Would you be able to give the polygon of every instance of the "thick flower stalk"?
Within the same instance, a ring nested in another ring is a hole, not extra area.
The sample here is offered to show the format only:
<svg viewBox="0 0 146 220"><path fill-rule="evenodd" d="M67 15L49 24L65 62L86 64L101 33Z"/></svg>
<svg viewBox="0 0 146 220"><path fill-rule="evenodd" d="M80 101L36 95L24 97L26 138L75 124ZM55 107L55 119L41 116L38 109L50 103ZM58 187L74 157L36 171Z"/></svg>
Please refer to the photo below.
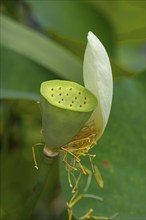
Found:
<svg viewBox="0 0 146 220"><path fill-rule="evenodd" d="M81 174L75 184L73 185L70 177L70 173L78 170L83 174L90 174L82 164L80 157L83 156L88 156L90 160L96 155L89 154L89 150L93 147L102 135L107 124L110 112L112 100L113 86L112 72L108 56L104 47L97 37L91 32L89 32L87 37L88 41L84 57L83 70L84 87L74 82L59 80L55 80L43 82L40 89L41 95L42 128L45 144L44 152L47 157L52 157L60 152L64 152L63 161L65 162L68 173L68 178L70 187L73 187L72 192L77 194L77 187ZM96 173L95 177L100 187L103 187L103 181L96 167L92 165L92 169L93 173ZM68 204L69 219L71 219L72 213L71 204ZM86 218L90 216L90 211L85 214ZM68 155L72 156L72 160L68 160Z"/></svg>

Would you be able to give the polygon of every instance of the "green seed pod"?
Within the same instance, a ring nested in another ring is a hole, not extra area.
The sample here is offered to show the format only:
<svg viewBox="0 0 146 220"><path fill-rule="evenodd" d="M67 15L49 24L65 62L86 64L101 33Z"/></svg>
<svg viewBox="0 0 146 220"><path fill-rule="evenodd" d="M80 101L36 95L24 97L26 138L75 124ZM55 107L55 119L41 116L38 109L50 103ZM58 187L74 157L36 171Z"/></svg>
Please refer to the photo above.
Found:
<svg viewBox="0 0 146 220"><path fill-rule="evenodd" d="M91 115L97 104L97 100L95 96L89 91L84 87L74 82L59 80L53 80L47 81L42 83L40 88L41 98L42 126L42 129L47 149L57 148L61 147L67 143L77 134L87 121Z"/></svg>

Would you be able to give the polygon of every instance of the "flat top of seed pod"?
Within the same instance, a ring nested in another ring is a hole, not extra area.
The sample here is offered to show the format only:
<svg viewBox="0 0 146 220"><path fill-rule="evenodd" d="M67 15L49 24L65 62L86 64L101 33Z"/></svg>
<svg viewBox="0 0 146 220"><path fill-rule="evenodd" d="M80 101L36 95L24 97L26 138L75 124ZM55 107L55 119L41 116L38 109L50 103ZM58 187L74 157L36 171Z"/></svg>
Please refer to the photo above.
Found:
<svg viewBox="0 0 146 220"><path fill-rule="evenodd" d="M57 107L69 110L83 112L89 112L94 110L97 104L97 100L95 96L88 90L84 87L76 83L71 81L57 80L49 80L51 81L46 81L41 84L40 92L43 97L51 104Z"/></svg>

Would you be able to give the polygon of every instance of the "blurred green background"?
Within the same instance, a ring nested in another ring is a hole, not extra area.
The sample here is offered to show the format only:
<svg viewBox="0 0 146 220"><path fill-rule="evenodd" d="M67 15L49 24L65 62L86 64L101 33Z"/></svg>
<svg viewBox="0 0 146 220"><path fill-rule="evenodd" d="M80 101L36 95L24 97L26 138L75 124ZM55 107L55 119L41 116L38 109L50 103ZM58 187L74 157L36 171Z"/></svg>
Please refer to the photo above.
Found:
<svg viewBox="0 0 146 220"><path fill-rule="evenodd" d="M122 220L145 220L145 214L145 121L144 117L145 111L145 37L145 17L146 13L145 2L141 0L121 1L105 1L55 0L4 0L0 2L1 20L1 36L0 40L1 54L1 100L0 119L1 125L0 129L1 143L1 198L0 211L2 220L19 220L18 213L24 205L31 191L37 176L37 171L34 167L31 148L34 144L42 142L41 127L41 116L38 103L40 83L46 80L57 79L73 80L83 85L82 72L83 57L87 41L87 31L92 31L101 41L107 50L112 66L114 81L114 93L112 109L108 125L104 134L92 151L98 155L94 161L100 169L105 183L103 190L99 189L93 178L88 192L103 197L104 201L100 202L92 199L84 199L75 205L73 212L76 219L83 215L89 208L93 207L95 215L111 216L118 213L115 219ZM53 167L40 198L33 212L31 220L63 220L67 219L65 204L65 198L69 199L71 195L64 165L59 160ZM81 181L80 186L81 191L87 181L86 178ZM89 163L85 159L84 163L87 167Z"/></svg>

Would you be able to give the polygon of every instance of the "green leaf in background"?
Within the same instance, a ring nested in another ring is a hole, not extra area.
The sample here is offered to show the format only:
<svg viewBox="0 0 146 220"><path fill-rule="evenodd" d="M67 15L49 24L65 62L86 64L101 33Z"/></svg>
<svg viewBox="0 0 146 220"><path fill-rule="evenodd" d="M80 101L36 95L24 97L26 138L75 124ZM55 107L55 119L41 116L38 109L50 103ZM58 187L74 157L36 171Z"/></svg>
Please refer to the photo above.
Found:
<svg viewBox="0 0 146 220"><path fill-rule="evenodd" d="M102 42L106 48L109 54L114 54L115 44L115 34L112 25L109 20L104 13L100 9L96 9L90 5L85 1L39 1L27 0L32 9L34 16L39 22L46 30L52 30L60 34L69 39L85 43L87 34L90 31L94 32Z"/></svg>
<svg viewBox="0 0 146 220"><path fill-rule="evenodd" d="M64 37L65 36L60 35L57 33L52 31L48 31L49 37L50 37L55 41L63 46L67 49L69 50L79 58L82 60L80 61L82 61L84 57L84 53L86 45L87 44L82 42L76 41L74 41ZM127 69L123 66L118 63L117 60L111 57L110 56L110 61L111 63L113 76L114 78L125 77L131 77L138 73L137 71L134 71L134 67L133 66L133 71L128 69L127 67ZM138 65L139 67L139 62L142 63L144 63L144 56L140 57L138 52L137 57L137 63L136 61L135 66ZM124 59L128 62L132 61L131 62L131 65L133 65L132 58L132 53L130 57L129 55L130 51L127 51L127 56L126 54L127 59ZM143 70L144 68L146 66L143 66ZM141 62L140 60L141 58ZM133 52L134 54L134 51ZM124 58L124 55L123 56Z"/></svg>
<svg viewBox="0 0 146 220"><path fill-rule="evenodd" d="M19 24L19 23L15 22L3 15L1 15L1 45L9 49L11 49L19 53L36 62L46 68L52 71L62 78L68 79L82 84L82 66L79 60L68 51L63 48L48 38L26 27Z"/></svg>
<svg viewBox="0 0 146 220"><path fill-rule="evenodd" d="M129 71L141 71L145 68L145 64L143 61L143 56L142 47L144 50L145 34L145 9L144 4L140 4L139 1L94 1L54 1L36 1L28 0L28 2L32 8L34 16L44 28L50 32L54 32L55 34L52 38L72 51L82 56L83 48L83 44L85 44L86 35L89 30L93 31L103 43L109 55L116 57L117 64L122 64L124 69L128 67ZM76 48L79 46L78 50L74 49L72 43L70 46L68 41L76 43ZM56 35L61 36L60 39ZM129 65L128 60L131 60ZM67 40L63 41L63 38ZM73 17L75 19L70 19ZM76 16L73 14L76 13ZM119 74L115 74L116 76Z"/></svg>
<svg viewBox="0 0 146 220"><path fill-rule="evenodd" d="M20 98L34 100L39 100L39 96L40 84L44 81L58 78L56 75L47 70L41 66L23 56L15 52L1 46L1 98Z"/></svg>
<svg viewBox="0 0 146 220"><path fill-rule="evenodd" d="M55 32L52 30L48 30L47 33L50 38L56 42L62 45L62 46L70 51L80 59L82 60L80 61L83 61L85 49L86 47L86 42L74 40L66 37L57 32ZM85 38L86 39L87 35Z"/></svg>
<svg viewBox="0 0 146 220"><path fill-rule="evenodd" d="M97 9L98 10L99 8L103 10L111 20L112 21L117 33L118 39L119 37L122 41L122 35L125 42L126 38L127 35L128 40L129 40L130 35L132 40L134 36L135 40L139 40L143 42L145 42L144 34L145 26L145 3L146 2L137 0L125 1L116 1L112 0L110 1L106 0L104 1L100 0L98 1L90 1L90 4L94 5ZM135 38L135 35L136 34L137 37ZM133 32L134 30L134 34L133 36Z"/></svg>
<svg viewBox="0 0 146 220"><path fill-rule="evenodd" d="M119 41L125 42L129 42L130 44L131 40L133 42L145 42L145 27L141 28L143 27L139 28L137 28L134 30L121 34L120 34L118 38L119 38Z"/></svg>
<svg viewBox="0 0 146 220"><path fill-rule="evenodd" d="M118 61L120 62L122 66L126 67L128 69L132 72L138 72L143 71L146 67L146 61L145 63L146 57L146 52L145 54L146 45L142 44L139 44L137 45L131 42L129 43L121 43L118 45L117 56L116 56Z"/></svg>
<svg viewBox="0 0 146 220"><path fill-rule="evenodd" d="M146 38L145 35L145 30L146 26L145 19L145 1L132 0L130 1L113 1L115 0L107 1L108 0L103 1L99 0L100 1L91 1L87 3L94 5L99 11L99 7L104 12L111 21L115 29L116 35L117 33L116 43L115 56L118 62L119 63L123 66L129 69L131 69L131 71L142 71L145 67L145 59L144 61L145 54L144 54Z"/></svg>
<svg viewBox="0 0 146 220"><path fill-rule="evenodd" d="M138 219L145 220L145 197L144 192L145 186L144 182L145 174L144 162L145 160L144 143L145 139L144 126L144 115L145 111L144 100L144 83L143 83L145 75L143 74L133 79L128 79L114 82L114 96L112 110L108 126L103 136L97 145L93 148L92 153L96 153L97 157L92 162L98 166L104 181L104 185L103 189L99 189L93 177L91 184L87 193L100 196L105 200L101 201L89 198L84 198L75 205L73 209L74 216L78 219L81 216L90 208L94 209L93 215L104 216L110 217L116 213L119 213L115 219L121 220L134 219ZM68 185L68 184L66 171L61 161L60 177L63 191L66 197L67 201L72 197L71 190ZM87 177L84 176L79 186L80 192L82 193L87 181ZM91 167L87 157L83 164L87 167Z"/></svg>
<svg viewBox="0 0 146 220"><path fill-rule="evenodd" d="M22 100L2 100L1 103L2 107L0 113L1 114L0 121L2 130L0 134L1 138L1 148L0 163L1 173L0 171L1 183L0 185L1 189L0 212L0 220L18 220L18 211L22 209L32 189L38 175L38 171L34 167L34 163L32 155L32 151L31 147L35 145L34 144L42 142L42 135L40 131L41 127L40 114L40 109L37 103L30 101L20 99ZM41 198L36 207L35 214L33 219L39 219L39 215L41 220L46 218L53 219L51 215L52 210L50 210L49 205L52 199L60 193L60 189L58 185L58 162L52 167L52 171L46 184L45 189ZM40 159L41 147L37 146L35 150L38 165L40 165ZM4 114L2 116L2 110ZM10 113L8 116L8 112Z"/></svg>
<svg viewBox="0 0 146 220"><path fill-rule="evenodd" d="M23 206L25 200L27 196L27 194L31 189L36 177L37 173L34 169L34 165L32 160L31 147L41 139L40 128L40 121L38 116L40 116L40 111L38 106L36 102L29 101L7 100L2 100L1 103L0 119L1 127L0 131L1 141L0 167L1 169L0 175L1 179L1 197L0 206L3 213L3 216L0 215L0 219L6 220L19 219L16 216L16 211Z"/></svg>
<svg viewBox="0 0 146 220"><path fill-rule="evenodd" d="M2 35L1 44L5 47L2 47L1 52L1 58L2 56L1 65L1 76L2 83L1 94L1 98L25 98L34 100L38 100L39 96L39 88L41 82L47 80L63 78L73 80L81 83L82 79L81 72L82 74L82 68L81 63L83 58L85 43L80 43L72 41L62 38L58 35L54 35L57 42L61 44L73 53L73 55L69 52L62 53L62 49L58 51L60 51L59 58L57 52L58 48L55 43L55 53L53 54L54 49L50 50L49 41L42 36L38 36L38 34L26 29L22 26L16 23L5 17L2 17ZM126 70L121 67L115 62L111 60L114 77L128 76L132 76L134 73ZM56 60L61 59L57 66ZM50 71L55 69L56 68L55 74ZM38 53L38 57L36 57L36 53ZM75 55L79 58L75 58L74 54ZM54 67L52 66L54 61ZM36 39L39 41L37 43ZM79 50L81 52L78 54ZM44 54L46 56L44 59ZM63 69L58 69L63 67ZM40 45L38 48L38 44ZM66 63L65 65L62 63Z"/></svg>
<svg viewBox="0 0 146 220"><path fill-rule="evenodd" d="M2 12L14 19L18 21L18 20L21 21L22 21L25 16L25 12L23 6L22 8L22 4L19 4L17 0L3 0L5 1L1 1L0 6L1 6L0 8L0 12Z"/></svg>

